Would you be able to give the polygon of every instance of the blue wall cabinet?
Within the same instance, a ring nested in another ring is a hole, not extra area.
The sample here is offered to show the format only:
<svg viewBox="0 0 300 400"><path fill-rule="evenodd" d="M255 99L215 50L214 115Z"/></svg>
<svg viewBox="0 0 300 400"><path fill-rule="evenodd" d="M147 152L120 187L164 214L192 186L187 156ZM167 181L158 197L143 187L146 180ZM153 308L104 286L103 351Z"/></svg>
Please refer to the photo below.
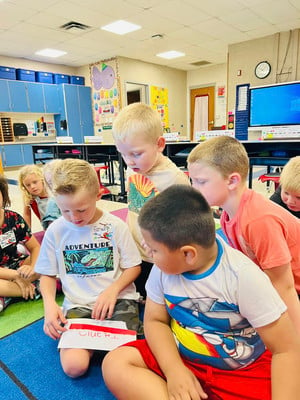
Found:
<svg viewBox="0 0 300 400"><path fill-rule="evenodd" d="M5 145L3 146L2 147L2 157L3 165L4 167L8 167L22 165L24 164L23 160L22 151L22 145Z"/></svg>
<svg viewBox="0 0 300 400"><path fill-rule="evenodd" d="M81 118L82 140L83 143L84 139L84 136L93 136L94 134L94 127L92 111L91 91L90 87L81 86L77 86L78 90L79 101L79 105Z"/></svg>
<svg viewBox="0 0 300 400"><path fill-rule="evenodd" d="M15 81L9 80L8 83L9 90L10 104L10 111L15 112L29 112L28 99L26 88L26 83L22 81Z"/></svg>
<svg viewBox="0 0 300 400"><path fill-rule="evenodd" d="M44 113L59 114L62 110L59 102L58 89L58 85L20 81L16 81L0 79L0 112L21 112Z"/></svg>
<svg viewBox="0 0 300 400"><path fill-rule="evenodd" d="M33 158L32 145L30 144L22 144L22 148L23 162L24 165L33 164L34 162Z"/></svg>
<svg viewBox="0 0 300 400"><path fill-rule="evenodd" d="M44 99L45 109L45 113L57 114L61 113L62 110L60 106L59 97L58 86L53 84L43 84Z"/></svg>
<svg viewBox="0 0 300 400"><path fill-rule="evenodd" d="M27 82L25 85L27 91L28 101L28 109L30 112L39 113L44 113L45 111L44 94L43 90L43 86L39 84Z"/></svg>
<svg viewBox="0 0 300 400"><path fill-rule="evenodd" d="M72 136L74 143L83 143L84 139L84 136L93 136L94 134L92 111L91 88L89 87L77 85L70 85L62 84L61 89L60 97L64 110L61 115L61 119L66 119L67 123L67 131L58 130L58 135L63 136L63 135Z"/></svg>
<svg viewBox="0 0 300 400"><path fill-rule="evenodd" d="M1 152L3 167L7 167L20 166L27 164L34 164L32 149L32 144L14 144L10 145L6 144L1 146Z"/></svg>
<svg viewBox="0 0 300 400"><path fill-rule="evenodd" d="M10 104L9 92L8 81L6 80L0 79L0 111L4 111L3 112L12 110L11 109Z"/></svg>

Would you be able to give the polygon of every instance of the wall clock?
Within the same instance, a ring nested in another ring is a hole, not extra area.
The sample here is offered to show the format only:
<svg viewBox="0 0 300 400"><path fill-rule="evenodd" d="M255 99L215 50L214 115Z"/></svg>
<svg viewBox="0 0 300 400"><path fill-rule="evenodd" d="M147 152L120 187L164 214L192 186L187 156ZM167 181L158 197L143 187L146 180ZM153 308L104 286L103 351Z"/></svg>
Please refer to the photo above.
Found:
<svg viewBox="0 0 300 400"><path fill-rule="evenodd" d="M270 63L266 61L262 61L257 64L255 68L255 76L260 79L264 79L265 78L269 75L271 71L271 67Z"/></svg>

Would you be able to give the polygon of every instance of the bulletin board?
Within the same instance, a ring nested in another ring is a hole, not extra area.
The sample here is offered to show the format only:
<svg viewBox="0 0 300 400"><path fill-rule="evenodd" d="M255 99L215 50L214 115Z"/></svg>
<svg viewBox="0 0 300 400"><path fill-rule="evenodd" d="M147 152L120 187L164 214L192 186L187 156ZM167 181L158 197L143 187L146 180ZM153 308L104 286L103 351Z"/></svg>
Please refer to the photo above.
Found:
<svg viewBox="0 0 300 400"><path fill-rule="evenodd" d="M93 111L94 123L98 128L99 134L105 134L105 131L111 130L114 119L120 111L121 106L120 83L118 68L118 63L116 58L112 58L90 65L90 77L92 88Z"/></svg>
<svg viewBox="0 0 300 400"><path fill-rule="evenodd" d="M150 104L153 109L157 110L160 115L163 127L165 130L169 129L169 120L168 99L168 89L160 87L154 86L150 86Z"/></svg>

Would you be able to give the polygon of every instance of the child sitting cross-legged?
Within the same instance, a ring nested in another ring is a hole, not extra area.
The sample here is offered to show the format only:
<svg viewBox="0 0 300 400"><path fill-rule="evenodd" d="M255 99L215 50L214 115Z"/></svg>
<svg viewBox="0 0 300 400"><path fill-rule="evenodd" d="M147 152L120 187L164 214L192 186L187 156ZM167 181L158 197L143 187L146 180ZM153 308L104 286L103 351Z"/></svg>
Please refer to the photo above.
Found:
<svg viewBox="0 0 300 400"><path fill-rule="evenodd" d="M160 193L145 204L139 216L139 222L145 243L153 258L154 264L146 285L147 295L144 321L145 339L132 342L108 353L103 360L102 368L106 384L117 399L122 400L168 400L173 399L198 400L202 399L217 400L279 400L284 399L295 400L299 398L300 384L298 373L300 362L300 338L287 312L287 308L268 278L249 258L216 237L214 220L210 207L202 195L193 188L183 185L174 185Z"/></svg>
<svg viewBox="0 0 300 400"><path fill-rule="evenodd" d="M140 255L126 224L119 218L97 207L97 202L101 197L100 189L97 176L93 167L84 160L74 159L66 159L61 161L56 165L51 174L51 189L56 202L63 215L51 223L45 233L35 271L41 274L40 286L43 298L45 315L44 326L44 332L53 339L59 339L66 328L62 326L70 318L91 318L99 320L108 319L117 320L126 322L127 328L138 332L140 328L138 305L139 296L133 283L140 272ZM88 369L93 351L85 349L63 348L60 352L61 365L65 373L71 377L77 377L83 375ZM62 310L55 300L57 275L59 275L62 285L62 290L65 296Z"/></svg>
<svg viewBox="0 0 300 400"><path fill-rule="evenodd" d="M32 299L40 297L35 281L40 277L34 271L34 266L39 253L40 246L36 238L32 235L29 227L21 215L14 211L8 208L11 204L9 196L7 179L3 176L0 176L0 313L15 298Z"/></svg>

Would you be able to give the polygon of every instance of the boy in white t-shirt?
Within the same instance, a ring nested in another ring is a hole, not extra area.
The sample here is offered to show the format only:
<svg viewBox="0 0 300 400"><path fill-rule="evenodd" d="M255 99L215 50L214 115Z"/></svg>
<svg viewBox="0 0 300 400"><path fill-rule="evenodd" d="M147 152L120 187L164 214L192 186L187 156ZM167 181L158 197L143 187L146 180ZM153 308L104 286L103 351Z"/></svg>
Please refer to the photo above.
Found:
<svg viewBox="0 0 300 400"><path fill-rule="evenodd" d="M174 185L147 202L141 211L139 221L145 243L152 255L154 264L146 285L147 295L144 320L145 340L138 340L116 349L106 355L102 365L105 382L117 399L122 400L182 399L191 400L253 400L298 399L300 388L298 369L300 361L300 339L287 312L287 308L268 278L250 259L237 250L232 248L216 236L213 216L210 208L204 197L193 188L183 185Z"/></svg>
<svg viewBox="0 0 300 400"><path fill-rule="evenodd" d="M61 326L66 323L68 318L85 317L99 319L109 319L125 321L128 329L139 330L138 305L139 294L133 282L140 273L140 265L141 259L137 248L126 224L120 219L98 208L96 203L101 197L97 176L92 166L83 160L73 159L64 159L54 169L52 179L52 190L57 204L61 211L62 216L53 222L46 231L42 244L40 255L36 264L35 271L41 274L40 286L43 298L45 314L44 330L47 335L54 339L59 339L65 328ZM61 363L64 371L69 377L77 377L82 375L88 370L92 351L84 349L61 349L60 354ZM65 296L62 309L58 305L55 300L57 275L59 275L62 285L62 289Z"/></svg>

